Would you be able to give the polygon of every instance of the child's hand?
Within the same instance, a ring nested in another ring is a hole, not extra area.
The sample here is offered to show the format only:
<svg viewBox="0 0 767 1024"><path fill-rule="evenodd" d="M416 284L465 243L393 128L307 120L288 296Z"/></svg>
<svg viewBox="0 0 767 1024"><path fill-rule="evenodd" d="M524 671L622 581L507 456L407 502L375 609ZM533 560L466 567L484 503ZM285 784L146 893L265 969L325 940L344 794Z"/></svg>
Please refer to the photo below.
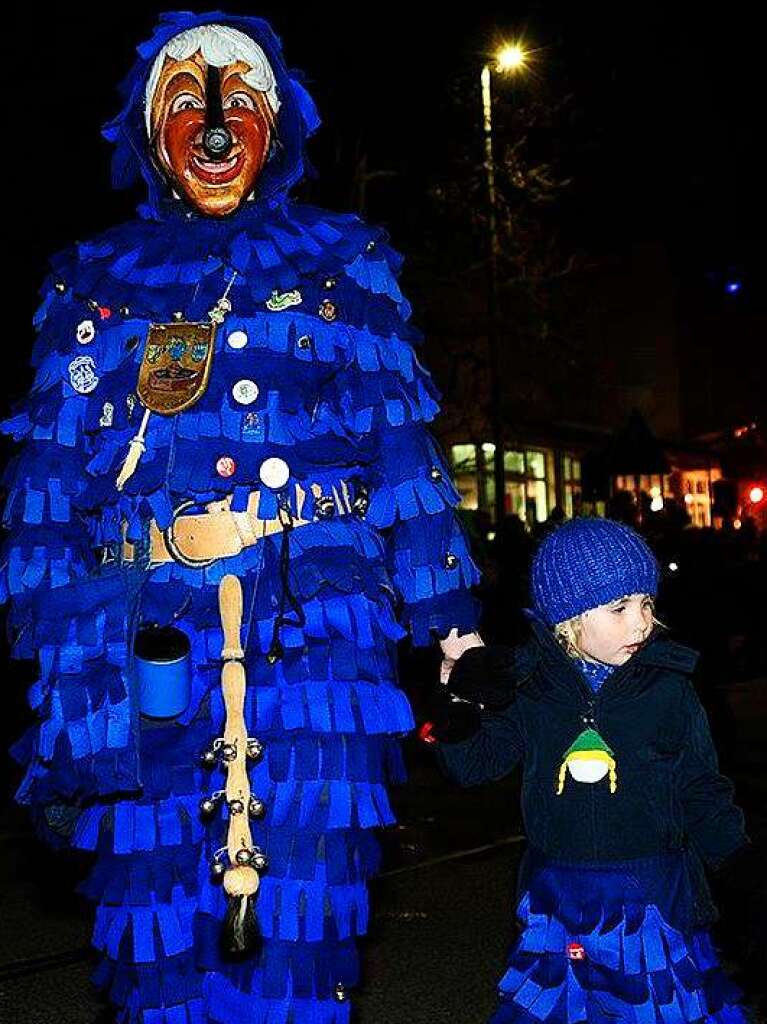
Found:
<svg viewBox="0 0 767 1024"><path fill-rule="evenodd" d="M467 650L450 669L448 686L449 692L462 700L489 711L499 710L509 705L514 700L514 654L511 648L499 646L483 646Z"/></svg>

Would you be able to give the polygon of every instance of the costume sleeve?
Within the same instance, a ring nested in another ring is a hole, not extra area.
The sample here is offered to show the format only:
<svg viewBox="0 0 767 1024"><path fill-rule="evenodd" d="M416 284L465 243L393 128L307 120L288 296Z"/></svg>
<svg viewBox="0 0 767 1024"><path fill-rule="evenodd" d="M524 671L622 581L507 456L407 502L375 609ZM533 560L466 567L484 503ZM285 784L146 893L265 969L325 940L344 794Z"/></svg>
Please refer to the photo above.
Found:
<svg viewBox="0 0 767 1024"><path fill-rule="evenodd" d="M366 291L365 327L351 332L348 365L336 382L344 421L357 435L366 435L372 443L373 465L368 522L383 532L387 565L399 599L399 620L416 645L425 646L455 628L462 634L476 629L479 607L470 590L480 577L471 556L467 535L455 511L461 499L451 480L445 457L428 427L439 411L437 390L415 353L416 332L406 323L410 311L395 279L400 259L382 243L372 252L359 256L356 262L356 279Z"/></svg>
<svg viewBox="0 0 767 1024"><path fill-rule="evenodd" d="M706 716L697 696L690 684L685 697L687 728L677 779L686 833L695 849L709 868L716 869L728 856L748 842L742 811L733 803L733 787L729 779L719 773L717 757Z"/></svg>
<svg viewBox="0 0 767 1024"><path fill-rule="evenodd" d="M8 622L12 657L37 660L40 675L27 694L37 721L11 751L27 770L17 797L23 803L46 806L61 801L75 803L88 796L125 790L136 786L136 753L132 735L128 688L125 680L127 600L120 570L101 567L98 518L89 506L87 464L92 450L89 426L97 397L88 393L95 376L86 355L83 378L71 376L72 363L89 351L75 336L84 309L51 281L47 282L42 305L35 320L38 336L32 356L37 375L28 397L2 425L2 431L23 445L7 467L4 480L7 497L4 512L5 537L0 575L0 601L10 603Z"/></svg>
<svg viewBox="0 0 767 1024"><path fill-rule="evenodd" d="M480 730L468 739L458 743L440 743L435 745L438 762L447 776L462 786L470 786L498 780L508 775L524 756L524 742L520 716L516 704L512 703L509 707L496 714L482 716Z"/></svg>

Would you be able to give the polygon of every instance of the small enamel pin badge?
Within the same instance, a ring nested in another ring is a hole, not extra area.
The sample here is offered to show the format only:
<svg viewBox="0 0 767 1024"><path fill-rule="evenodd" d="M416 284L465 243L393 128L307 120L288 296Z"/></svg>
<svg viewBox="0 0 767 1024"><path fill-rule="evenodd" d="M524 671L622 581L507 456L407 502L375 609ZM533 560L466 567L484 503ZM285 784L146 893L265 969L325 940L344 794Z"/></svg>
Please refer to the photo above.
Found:
<svg viewBox="0 0 767 1024"><path fill-rule="evenodd" d="M266 302L266 307L271 311L283 311L293 306L301 304L302 300L301 292L297 289L285 292L272 291L270 298Z"/></svg>
<svg viewBox="0 0 767 1024"><path fill-rule="evenodd" d="M80 394L88 394L96 388L99 382L99 378L95 371L95 362L91 356L81 356L74 359L69 363L68 368L70 383L73 389Z"/></svg>

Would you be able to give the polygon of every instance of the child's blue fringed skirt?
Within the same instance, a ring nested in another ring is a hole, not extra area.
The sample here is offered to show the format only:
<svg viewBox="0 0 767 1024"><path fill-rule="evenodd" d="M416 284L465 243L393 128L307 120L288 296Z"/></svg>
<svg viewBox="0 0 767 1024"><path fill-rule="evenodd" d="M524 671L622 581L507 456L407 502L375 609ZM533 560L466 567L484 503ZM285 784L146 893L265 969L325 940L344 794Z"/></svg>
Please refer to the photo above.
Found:
<svg viewBox="0 0 767 1024"><path fill-rule="evenodd" d="M633 861L595 865L539 864L531 870L516 911L523 932L514 946L499 986L500 1002L490 1024L647 1024L745 1024L746 1017L737 1004L740 994L721 969L707 929L695 925L685 855L680 853Z"/></svg>

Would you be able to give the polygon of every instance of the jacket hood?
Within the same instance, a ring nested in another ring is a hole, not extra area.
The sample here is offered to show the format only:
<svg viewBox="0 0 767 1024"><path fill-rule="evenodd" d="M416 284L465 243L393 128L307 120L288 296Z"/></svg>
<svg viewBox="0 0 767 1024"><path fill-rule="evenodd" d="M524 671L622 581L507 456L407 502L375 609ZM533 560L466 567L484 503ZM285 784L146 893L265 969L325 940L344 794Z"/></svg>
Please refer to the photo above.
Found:
<svg viewBox="0 0 767 1024"><path fill-rule="evenodd" d="M120 87L124 103L120 113L103 128L103 135L115 148L112 164L112 180L115 188L127 188L143 180L147 189L147 200L139 206L139 215L146 219L160 221L186 216L191 208L184 198L174 196L169 184L152 157L145 122L145 90L154 61L165 45L176 36L188 29L211 24L226 25L250 37L263 50L274 75L280 106L277 116L277 144L256 185L255 202L259 207L275 208L284 205L290 189L311 171L305 153L305 140L318 128L320 121L313 101L301 83L300 73L288 70L283 59L280 41L266 22L259 18L230 15L218 10L199 14L186 11L163 13L151 38L137 47L138 59Z"/></svg>

